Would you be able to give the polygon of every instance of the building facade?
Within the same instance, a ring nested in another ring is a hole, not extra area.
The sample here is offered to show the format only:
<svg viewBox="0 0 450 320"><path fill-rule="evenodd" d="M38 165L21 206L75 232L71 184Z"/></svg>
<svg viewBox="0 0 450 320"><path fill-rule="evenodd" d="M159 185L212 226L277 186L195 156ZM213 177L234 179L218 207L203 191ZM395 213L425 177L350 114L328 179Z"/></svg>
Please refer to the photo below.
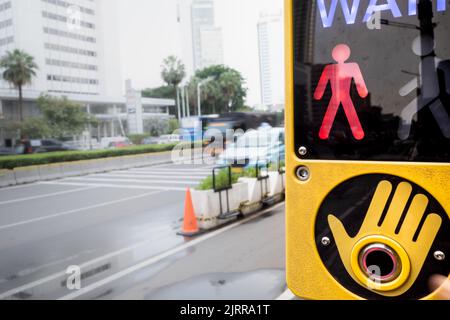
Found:
<svg viewBox="0 0 450 320"><path fill-rule="evenodd" d="M111 123L117 120L116 114L126 114L126 103L124 86L121 74L120 51L116 27L116 0L0 0L0 56L15 49L20 49L33 56L39 68L31 84L24 87L24 118L39 115L36 100L42 94L66 97L85 106L86 110L97 116L100 120L98 132L100 136L112 136L119 133ZM17 90L1 79L0 84L0 134L5 136L4 127L10 122L18 120L17 99ZM152 108L151 115L167 116L169 108L174 105L173 101L152 99L144 101L145 107ZM126 127L126 120L123 126L121 122L119 127Z"/></svg>
<svg viewBox="0 0 450 320"><path fill-rule="evenodd" d="M192 40L194 64L194 69L197 70L213 65L223 64L223 41L221 28L215 26L214 0L193 0L191 8Z"/></svg>
<svg viewBox="0 0 450 320"><path fill-rule="evenodd" d="M270 14L265 13L261 14L257 27L258 31L259 60L260 68L261 98L261 103L267 108L272 111L280 111L284 109L285 97L284 58L283 15L280 13Z"/></svg>
<svg viewBox="0 0 450 320"><path fill-rule="evenodd" d="M119 46L116 42L114 0L46 0L2 0L0 6L4 10L0 12L0 55L17 48L22 49L34 57L39 69L37 76L27 90L52 93L109 96L121 96L123 91L119 59L120 55ZM8 90L9 84L2 82L0 87Z"/></svg>

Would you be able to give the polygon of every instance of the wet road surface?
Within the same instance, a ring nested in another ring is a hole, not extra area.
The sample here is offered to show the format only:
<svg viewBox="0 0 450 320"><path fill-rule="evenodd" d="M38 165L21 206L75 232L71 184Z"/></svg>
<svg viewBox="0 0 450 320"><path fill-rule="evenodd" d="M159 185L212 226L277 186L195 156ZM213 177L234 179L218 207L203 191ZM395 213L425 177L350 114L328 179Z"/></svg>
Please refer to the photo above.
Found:
<svg viewBox="0 0 450 320"><path fill-rule="evenodd" d="M284 290L284 209L280 208L260 217L210 235L208 239L197 242L175 235L181 224L186 187L193 187L211 171L211 166L176 165L171 164L99 174L8 188L0 189L0 299L142 299L225 298L238 291L242 293L234 298L256 298L273 299ZM67 289L67 268L73 265L81 267L82 275L82 287L89 290L73 292ZM235 290L239 287L245 288L252 287L251 283L262 286L256 290Z"/></svg>

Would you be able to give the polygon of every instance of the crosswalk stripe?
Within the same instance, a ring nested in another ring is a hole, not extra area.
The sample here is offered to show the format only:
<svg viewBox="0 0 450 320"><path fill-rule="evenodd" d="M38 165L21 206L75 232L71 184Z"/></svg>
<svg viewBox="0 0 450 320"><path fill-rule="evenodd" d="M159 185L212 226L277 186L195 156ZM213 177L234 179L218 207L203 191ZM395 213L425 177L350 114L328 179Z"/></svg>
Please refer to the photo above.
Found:
<svg viewBox="0 0 450 320"><path fill-rule="evenodd" d="M125 174L146 175L156 175L160 176L173 175L179 176L178 175L201 176L206 176L210 175L210 172L176 172L178 171L164 172L144 171L131 171L125 170L127 171L115 171L111 173L116 174Z"/></svg>
<svg viewBox="0 0 450 320"><path fill-rule="evenodd" d="M133 168L133 170L149 170L147 169L156 170L163 170L161 171L168 170L183 170L187 171L206 170L211 170L215 168L217 166L194 166L190 167L182 166L172 166L170 167L149 167Z"/></svg>
<svg viewBox="0 0 450 320"><path fill-rule="evenodd" d="M155 195L160 193L162 191L153 191L147 193L130 197L115 200L96 204L94 205L83 207L75 209L47 215L48 216L43 216L36 218L27 220L15 222L7 225L0 225L0 231L11 228L29 224L43 221L73 214L81 212L109 206L134 200Z"/></svg>
<svg viewBox="0 0 450 320"><path fill-rule="evenodd" d="M144 183L149 182L147 183L169 184L174 184L191 185L195 185L199 183L199 181L178 181L156 180L152 180L146 181L135 179L108 179L93 177L79 177L81 178L75 177L77 178L70 178L62 180L64 181L85 181L90 182L88 181L96 182L94 181L105 182L121 182L140 183Z"/></svg>
<svg viewBox="0 0 450 320"><path fill-rule="evenodd" d="M131 172L148 173L158 173L162 174L169 173L178 173L199 174L211 174L212 171L210 170L181 170L177 169L169 170L151 170L153 169L141 170L134 169L130 170L127 171Z"/></svg>
<svg viewBox="0 0 450 320"><path fill-rule="evenodd" d="M135 178L148 179L149 182L151 182L153 178L167 178L167 181L174 181L169 179L173 179L180 180L190 179L194 180L199 181L206 176L190 176L178 175L174 176L160 175L136 174L100 174L102 175L91 176L87 176L93 178L97 177L104 178L102 177L109 178Z"/></svg>
<svg viewBox="0 0 450 320"><path fill-rule="evenodd" d="M99 183L88 183L66 182L56 181L54 182L41 182L38 184L51 185L71 186L86 187L92 186L94 187L105 188L128 189L145 190L168 191L176 191L185 192L187 188L169 187L157 187L141 185L133 185L123 184L119 185L115 184Z"/></svg>

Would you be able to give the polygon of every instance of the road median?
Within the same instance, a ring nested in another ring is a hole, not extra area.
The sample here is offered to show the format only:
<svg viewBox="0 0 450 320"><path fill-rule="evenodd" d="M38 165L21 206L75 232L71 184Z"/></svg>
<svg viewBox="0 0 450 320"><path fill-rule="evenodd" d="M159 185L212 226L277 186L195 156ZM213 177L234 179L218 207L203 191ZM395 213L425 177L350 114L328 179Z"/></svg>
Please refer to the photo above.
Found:
<svg viewBox="0 0 450 320"><path fill-rule="evenodd" d="M102 173L117 170L122 170L154 165L167 164L171 163L171 151L166 151L162 152L156 152L148 154L129 155L109 158L105 158L90 160L84 160L37 165L21 167L17 167L12 169L0 169L0 187L6 187L25 184L42 181L56 180L60 179L87 175L89 174Z"/></svg>

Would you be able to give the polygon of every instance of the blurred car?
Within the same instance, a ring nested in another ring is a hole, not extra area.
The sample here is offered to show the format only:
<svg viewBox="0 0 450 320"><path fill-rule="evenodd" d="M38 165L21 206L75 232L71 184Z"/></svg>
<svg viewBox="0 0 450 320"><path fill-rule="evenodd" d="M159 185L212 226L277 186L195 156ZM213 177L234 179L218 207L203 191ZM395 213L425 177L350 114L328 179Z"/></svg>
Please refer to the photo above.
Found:
<svg viewBox="0 0 450 320"><path fill-rule="evenodd" d="M265 127L255 131L250 131L238 138L236 142L228 145L226 149L219 157L217 161L217 165L230 165L235 171L264 164L275 163L285 160L285 132L284 128L277 128Z"/></svg>
<svg viewBox="0 0 450 320"><path fill-rule="evenodd" d="M158 144L169 144L178 143L182 141L182 136L178 135L173 135L173 134L171 135L164 135L160 136L158 140Z"/></svg>
<svg viewBox="0 0 450 320"><path fill-rule="evenodd" d="M120 148L124 148L129 147L132 145L130 142L124 141L118 141L116 142L112 142L108 145L108 149Z"/></svg>
<svg viewBox="0 0 450 320"><path fill-rule="evenodd" d="M155 137L148 137L150 138L146 138L142 140L142 144L145 145L155 145L159 144L159 139Z"/></svg>
<svg viewBox="0 0 450 320"><path fill-rule="evenodd" d="M102 138L100 144L100 148L103 149L107 149L120 147L131 146L132 144L128 138L124 137L112 137L110 138Z"/></svg>
<svg viewBox="0 0 450 320"><path fill-rule="evenodd" d="M47 153L54 152L71 151L75 151L76 149L58 140L52 139L28 140L24 139L19 142L15 147L12 154L20 155L25 154Z"/></svg>
<svg viewBox="0 0 450 320"><path fill-rule="evenodd" d="M13 148L4 147L0 147L0 156L2 156L15 155L16 153L15 154L15 149Z"/></svg>

